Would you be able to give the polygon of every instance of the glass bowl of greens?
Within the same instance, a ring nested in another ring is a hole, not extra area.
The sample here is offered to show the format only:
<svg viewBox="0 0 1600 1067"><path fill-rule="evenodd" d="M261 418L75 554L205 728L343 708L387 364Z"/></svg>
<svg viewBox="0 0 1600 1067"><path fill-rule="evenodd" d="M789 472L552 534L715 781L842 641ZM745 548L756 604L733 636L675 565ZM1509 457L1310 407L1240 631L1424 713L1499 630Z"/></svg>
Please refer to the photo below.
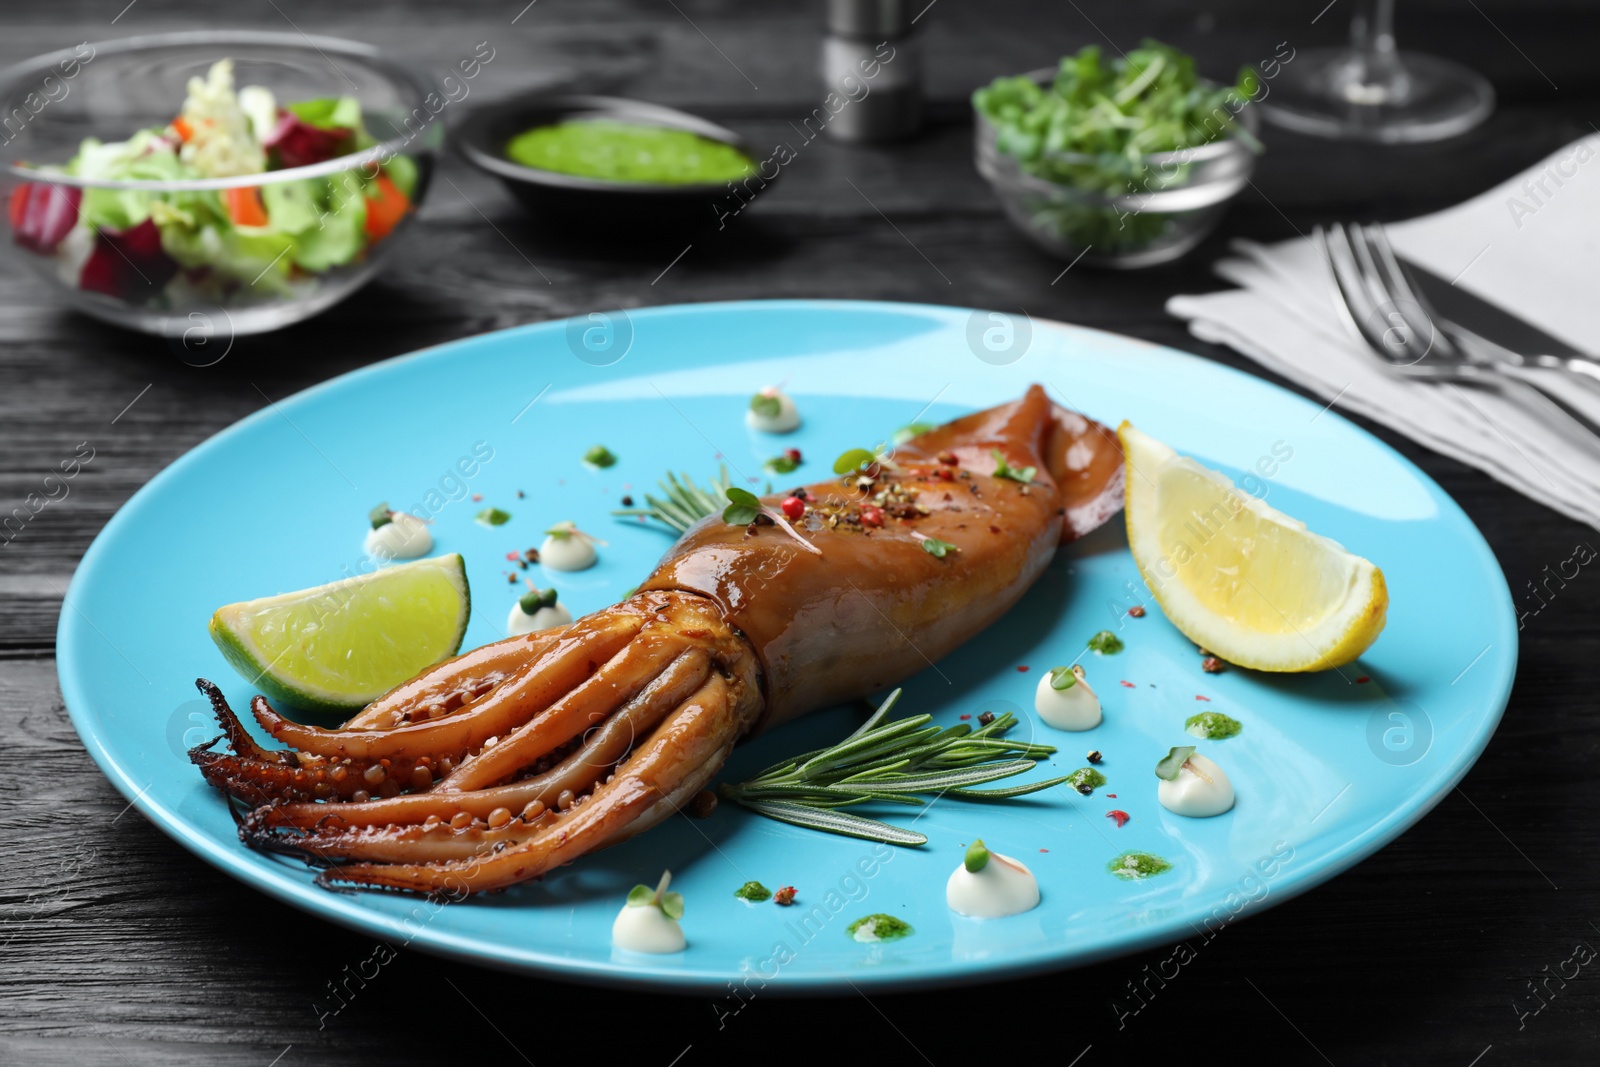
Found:
<svg viewBox="0 0 1600 1067"><path fill-rule="evenodd" d="M1222 87L1197 77L1191 56L1148 40L1136 51L1106 61L1094 45L1063 59L1058 67L1000 79L974 92L976 166L995 191L1009 220L1038 245L1061 258L1099 267L1136 268L1172 261L1192 249L1215 227L1230 200L1248 183L1260 150L1254 113L1248 104L1259 89L1258 75L1246 69L1233 87Z"/></svg>
<svg viewBox="0 0 1600 1067"><path fill-rule="evenodd" d="M79 46L35 58L0 73L8 232L1 242L77 309L118 325L185 341L273 330L308 317L341 300L373 277L391 257L427 188L441 139L443 99L426 77L364 45L335 39L244 31L161 34Z"/></svg>

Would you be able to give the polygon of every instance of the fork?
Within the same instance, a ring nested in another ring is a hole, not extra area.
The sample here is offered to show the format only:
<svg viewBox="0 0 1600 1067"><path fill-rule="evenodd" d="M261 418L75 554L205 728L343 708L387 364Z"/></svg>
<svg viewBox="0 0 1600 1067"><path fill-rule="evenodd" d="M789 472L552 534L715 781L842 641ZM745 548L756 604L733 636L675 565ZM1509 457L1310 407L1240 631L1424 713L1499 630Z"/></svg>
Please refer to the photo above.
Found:
<svg viewBox="0 0 1600 1067"><path fill-rule="evenodd" d="M1542 360L1526 359L1470 334L1471 340L1444 330L1407 280L1381 228L1334 224L1317 230L1333 282L1337 308L1348 329L1391 370L1403 376L1425 380L1461 383L1493 390L1514 399L1547 420L1571 444L1590 449L1600 446L1600 427L1573 409L1538 376ZM1599 388L1600 366L1584 370L1561 366Z"/></svg>

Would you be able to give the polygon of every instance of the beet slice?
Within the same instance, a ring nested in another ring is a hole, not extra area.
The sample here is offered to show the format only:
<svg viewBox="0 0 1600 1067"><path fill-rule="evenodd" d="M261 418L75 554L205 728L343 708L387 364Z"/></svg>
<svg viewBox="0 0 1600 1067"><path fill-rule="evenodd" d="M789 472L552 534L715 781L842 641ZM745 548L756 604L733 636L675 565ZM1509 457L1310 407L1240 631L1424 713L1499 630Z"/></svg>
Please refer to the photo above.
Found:
<svg viewBox="0 0 1600 1067"><path fill-rule="evenodd" d="M79 285L82 290L99 292L135 305L144 303L156 295L178 272L180 266L162 248L159 230L153 220L147 219L141 223L121 231L102 229L97 233L95 245L80 274Z"/></svg>

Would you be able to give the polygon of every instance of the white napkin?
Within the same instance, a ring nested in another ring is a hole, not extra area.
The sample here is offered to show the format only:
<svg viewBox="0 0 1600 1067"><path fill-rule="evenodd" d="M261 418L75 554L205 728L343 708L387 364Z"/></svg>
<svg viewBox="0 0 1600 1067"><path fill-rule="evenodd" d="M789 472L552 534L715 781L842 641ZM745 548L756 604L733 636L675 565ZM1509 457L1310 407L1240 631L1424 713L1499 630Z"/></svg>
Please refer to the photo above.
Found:
<svg viewBox="0 0 1600 1067"><path fill-rule="evenodd" d="M1310 240L1297 238L1271 247L1241 240L1233 245L1240 258L1221 259L1215 270L1241 289L1170 299L1166 310L1188 321L1191 333L1204 340L1225 344L1330 402L1373 419L1439 452L1480 469L1522 493L1570 517L1600 529L1600 445L1586 451L1571 448L1541 415L1494 391L1403 379L1386 370L1347 332L1337 310L1325 259ZM1394 248L1403 257L1532 323L1579 350L1600 356L1600 135L1567 146L1528 171L1455 208L1387 227ZM1594 421L1600 424L1600 394L1553 371L1541 376Z"/></svg>

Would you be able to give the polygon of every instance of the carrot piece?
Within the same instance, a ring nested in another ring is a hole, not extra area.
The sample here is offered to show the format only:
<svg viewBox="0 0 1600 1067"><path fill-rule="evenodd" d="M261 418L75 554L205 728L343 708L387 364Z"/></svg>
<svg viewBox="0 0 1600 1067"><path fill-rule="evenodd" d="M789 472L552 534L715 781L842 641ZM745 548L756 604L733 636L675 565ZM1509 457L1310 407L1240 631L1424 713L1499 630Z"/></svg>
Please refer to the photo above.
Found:
<svg viewBox="0 0 1600 1067"><path fill-rule="evenodd" d="M370 240L377 241L388 235L408 212L410 205L408 198L393 183L386 175L380 172L373 183L374 195L366 198L365 232Z"/></svg>
<svg viewBox="0 0 1600 1067"><path fill-rule="evenodd" d="M229 216L236 225L247 227L263 227L269 224L269 219L257 188L252 186L231 188L223 191L222 195L225 207Z"/></svg>
<svg viewBox="0 0 1600 1067"><path fill-rule="evenodd" d="M182 117L180 116L173 119L170 125L178 135L183 142L188 142L193 137L193 130L190 124Z"/></svg>

